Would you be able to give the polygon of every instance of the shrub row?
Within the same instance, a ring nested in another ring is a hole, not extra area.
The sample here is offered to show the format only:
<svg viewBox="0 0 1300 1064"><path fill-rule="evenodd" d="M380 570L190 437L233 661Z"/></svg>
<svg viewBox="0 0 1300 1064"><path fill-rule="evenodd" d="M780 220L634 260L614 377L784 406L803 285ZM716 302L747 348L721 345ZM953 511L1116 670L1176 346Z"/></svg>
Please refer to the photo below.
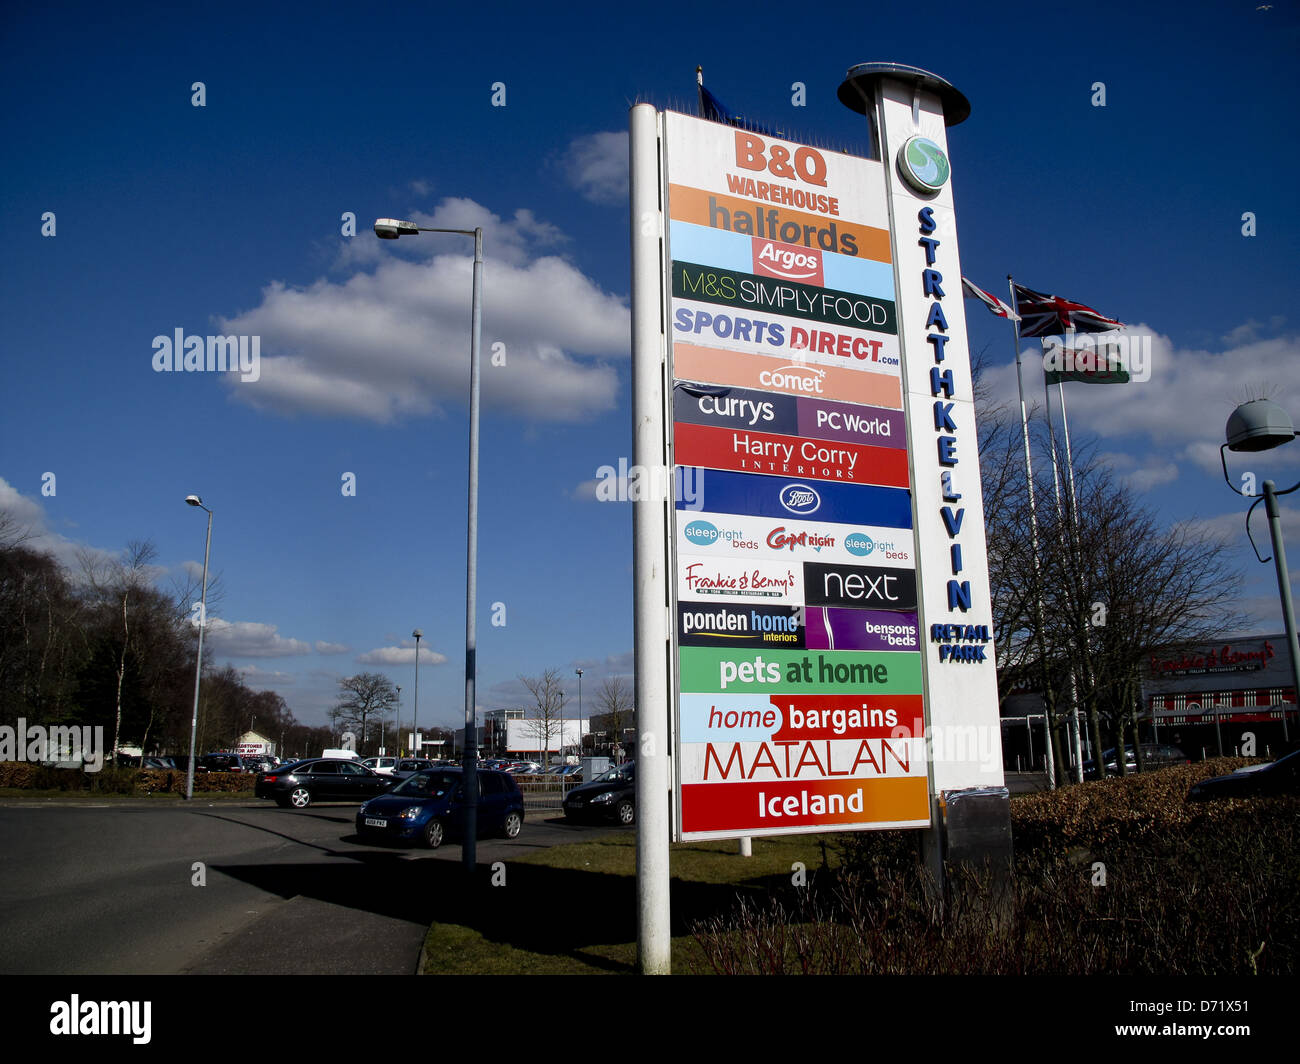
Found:
<svg viewBox="0 0 1300 1064"><path fill-rule="evenodd" d="M73 769L62 769L24 762L0 762L0 787L30 790L55 790L73 792L134 794L146 795L153 793L186 793L187 773L174 770L115 768L107 764L98 772L84 772ZM252 791L256 777L250 774L208 772L195 774L194 792L231 792Z"/></svg>
<svg viewBox="0 0 1300 1064"><path fill-rule="evenodd" d="M914 974L1294 974L1300 961L1300 796L1185 803L1186 789L1197 779L1229 771L1243 761L1223 759L1012 799L1015 874L999 893L991 876L967 869L951 869L942 905L916 860L916 835L904 832L864 832L841 836L839 867L822 869L803 890L787 889L760 903L742 899L735 911L692 928L713 969L722 973Z"/></svg>

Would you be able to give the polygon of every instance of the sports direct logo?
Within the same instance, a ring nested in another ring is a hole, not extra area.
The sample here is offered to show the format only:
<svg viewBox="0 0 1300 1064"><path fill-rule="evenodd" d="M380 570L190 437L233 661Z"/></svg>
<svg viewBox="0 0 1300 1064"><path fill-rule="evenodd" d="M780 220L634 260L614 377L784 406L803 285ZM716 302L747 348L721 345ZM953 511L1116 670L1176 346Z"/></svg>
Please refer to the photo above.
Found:
<svg viewBox="0 0 1300 1064"><path fill-rule="evenodd" d="M754 237L752 241L754 274L824 286L824 279L821 252L817 250Z"/></svg>

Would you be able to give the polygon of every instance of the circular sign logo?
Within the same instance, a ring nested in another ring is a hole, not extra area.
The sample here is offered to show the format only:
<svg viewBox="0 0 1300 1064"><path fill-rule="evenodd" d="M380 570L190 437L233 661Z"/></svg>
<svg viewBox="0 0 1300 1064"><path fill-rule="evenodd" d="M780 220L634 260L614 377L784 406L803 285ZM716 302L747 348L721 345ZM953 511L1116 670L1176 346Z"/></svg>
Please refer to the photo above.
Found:
<svg viewBox="0 0 1300 1064"><path fill-rule="evenodd" d="M913 136L906 141L899 150L897 157L899 171L908 184L918 191L924 193L934 193L943 187L950 175L950 165L944 152L933 140L919 136Z"/></svg>
<svg viewBox="0 0 1300 1064"><path fill-rule="evenodd" d="M816 490L810 486L803 484L789 484L782 489L779 496L781 505L789 512L798 515L812 513L819 508L821 500Z"/></svg>

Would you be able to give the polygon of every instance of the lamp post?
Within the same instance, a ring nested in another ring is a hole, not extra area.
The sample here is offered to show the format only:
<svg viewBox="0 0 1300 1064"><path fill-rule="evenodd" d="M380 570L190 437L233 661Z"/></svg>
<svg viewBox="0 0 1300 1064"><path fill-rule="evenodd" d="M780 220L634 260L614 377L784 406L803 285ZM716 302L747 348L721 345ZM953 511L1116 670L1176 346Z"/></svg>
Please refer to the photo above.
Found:
<svg viewBox="0 0 1300 1064"><path fill-rule="evenodd" d="M581 756L582 744L582 731L581 727L582 715L582 678L584 670L578 667L575 671L578 678L578 710L577 719L578 743L579 757Z"/></svg>
<svg viewBox="0 0 1300 1064"><path fill-rule="evenodd" d="M480 366L482 263L482 227L469 230L418 227L412 222L383 217L375 222L374 231L381 239L393 239L422 232L451 233L474 236L472 291L470 369L467 543L465 740L463 754L465 794L465 839L462 848L464 870L471 876L476 868L476 837L478 802L476 716L475 711L477 551Z"/></svg>
<svg viewBox="0 0 1300 1064"><path fill-rule="evenodd" d="M1226 483L1239 494L1248 497L1233 484L1227 473L1224 449L1236 452L1255 452L1272 449L1292 441L1297 436L1291 418L1281 407L1267 399L1258 399L1239 405L1231 414L1225 427L1226 443L1219 448ZM1265 502L1288 647L1297 702L1300 703L1300 649L1281 526L1277 497L1296 491L1300 486L1300 481L1286 489L1277 492L1273 480L1264 480L1263 496L1254 500L1246 515L1246 528L1252 547L1261 563L1269 561L1260 556L1250 531L1250 516L1260 501ZM1282 709L1283 741L1288 741L1287 711Z"/></svg>
<svg viewBox="0 0 1300 1064"><path fill-rule="evenodd" d="M397 704L395 707L395 736L394 749L400 749L400 695L401 689L400 685L396 685L395 689L398 697Z"/></svg>
<svg viewBox="0 0 1300 1064"><path fill-rule="evenodd" d="M198 647L195 675L190 752L188 765L186 799L192 801L195 770L197 723L200 687L203 641L206 624L206 586L210 548L212 521L212 511L203 505L199 495L188 495L185 500L187 504L204 510L208 515L201 592Z"/></svg>
<svg viewBox="0 0 1300 1064"><path fill-rule="evenodd" d="M413 719L413 744L415 748L412 753L413 757L420 757L418 729L418 689L419 667L419 647L423 632L418 628L411 632L416 642L415 681Z"/></svg>

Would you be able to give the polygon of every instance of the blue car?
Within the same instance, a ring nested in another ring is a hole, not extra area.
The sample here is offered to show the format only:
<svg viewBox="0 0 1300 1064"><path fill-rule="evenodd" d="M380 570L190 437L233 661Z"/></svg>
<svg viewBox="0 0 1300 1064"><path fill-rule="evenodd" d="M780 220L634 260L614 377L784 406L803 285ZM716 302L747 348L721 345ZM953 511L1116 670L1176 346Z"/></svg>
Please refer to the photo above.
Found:
<svg viewBox="0 0 1300 1064"><path fill-rule="evenodd" d="M366 841L387 839L419 841L435 850L450 836L463 836L465 819L463 773L460 767L441 767L412 775L383 795L373 798L360 807L356 819L357 834ZM511 840L521 833L524 815L523 795L510 773L479 768L477 772L479 795L477 818L478 835L499 834Z"/></svg>

